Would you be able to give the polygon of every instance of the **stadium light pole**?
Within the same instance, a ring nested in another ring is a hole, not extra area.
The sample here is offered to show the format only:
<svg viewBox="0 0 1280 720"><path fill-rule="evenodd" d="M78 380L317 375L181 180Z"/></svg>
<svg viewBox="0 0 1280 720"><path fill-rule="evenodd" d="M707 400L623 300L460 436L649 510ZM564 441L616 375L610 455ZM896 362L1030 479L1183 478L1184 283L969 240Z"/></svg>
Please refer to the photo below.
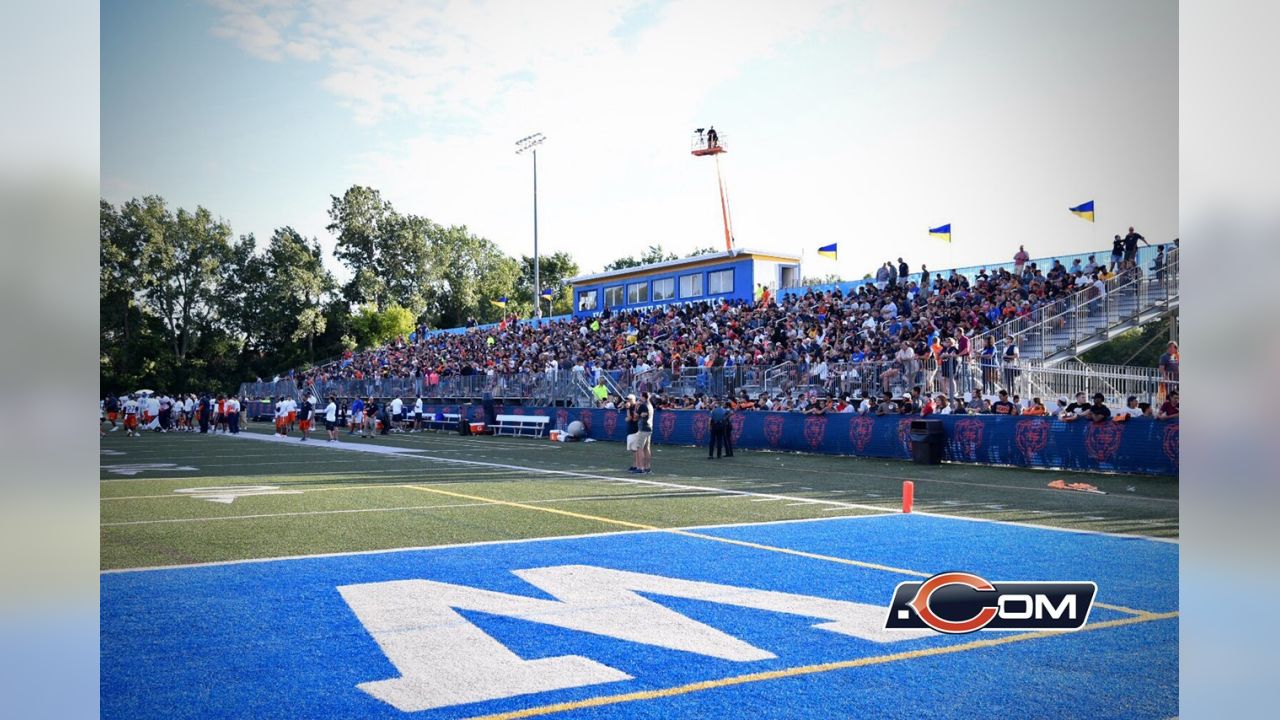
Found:
<svg viewBox="0 0 1280 720"><path fill-rule="evenodd" d="M534 240L534 273L533 296L535 307L535 318L541 319L542 315L540 301L540 268L538 244L537 177L537 146L544 142L545 136L540 133L535 133L516 141L516 154L521 154L531 150L533 159L533 218Z"/></svg>

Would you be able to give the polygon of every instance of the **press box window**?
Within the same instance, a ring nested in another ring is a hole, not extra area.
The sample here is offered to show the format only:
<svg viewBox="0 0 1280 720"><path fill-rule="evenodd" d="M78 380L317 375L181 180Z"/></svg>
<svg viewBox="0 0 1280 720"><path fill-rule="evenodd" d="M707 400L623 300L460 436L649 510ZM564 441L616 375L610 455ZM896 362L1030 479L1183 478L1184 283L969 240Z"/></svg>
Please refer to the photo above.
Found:
<svg viewBox="0 0 1280 720"><path fill-rule="evenodd" d="M703 295L703 277L701 273L696 274L686 275L680 277L680 294L682 298L698 297Z"/></svg>
<svg viewBox="0 0 1280 720"><path fill-rule="evenodd" d="M595 310L597 306L597 290L583 291L579 295L579 310L586 311Z"/></svg>
<svg viewBox="0 0 1280 720"><path fill-rule="evenodd" d="M605 307L615 307L623 304L623 286L614 286L605 288Z"/></svg>
<svg viewBox="0 0 1280 720"><path fill-rule="evenodd" d="M675 297L675 282L674 278L668 278L666 279L654 280L652 284L652 297L655 302L669 300Z"/></svg>
<svg viewBox="0 0 1280 720"><path fill-rule="evenodd" d="M647 281L640 283L635 283L628 285L627 292L628 304L635 304L648 302L649 289Z"/></svg>
<svg viewBox="0 0 1280 720"><path fill-rule="evenodd" d="M712 272L708 273L708 290L709 294L716 294L729 293L733 291L734 281L734 269Z"/></svg>

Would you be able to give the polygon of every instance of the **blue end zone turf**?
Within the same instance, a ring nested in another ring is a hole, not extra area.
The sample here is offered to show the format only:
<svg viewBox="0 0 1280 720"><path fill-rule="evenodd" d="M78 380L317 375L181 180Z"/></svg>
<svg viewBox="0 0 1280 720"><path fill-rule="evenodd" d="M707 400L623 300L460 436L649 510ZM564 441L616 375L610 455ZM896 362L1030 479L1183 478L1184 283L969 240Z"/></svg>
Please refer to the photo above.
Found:
<svg viewBox="0 0 1280 720"><path fill-rule="evenodd" d="M554 599L510 571L568 565L584 565L685 580L886 606L902 574L668 533L644 532L592 537L102 574L102 714L110 718L469 717L775 671L783 676L560 712L554 717L941 717L997 714L1018 717L1155 718L1177 714L1177 619L1154 620L937 654L937 649L1011 637L1009 633L990 632L878 642L816 628L824 619L648 593L644 597L777 657L738 662L499 615L461 609L461 616L524 660L580 655L633 678L405 713L356 686L400 676L337 587L417 578L545 600ZM992 580L1095 580L1100 602L1154 613L1177 610L1177 544L920 515L889 515L708 529L699 533L931 573L944 570L968 570ZM789 669L877 657L873 664L792 674ZM1095 606L1088 625L1134 616Z"/></svg>

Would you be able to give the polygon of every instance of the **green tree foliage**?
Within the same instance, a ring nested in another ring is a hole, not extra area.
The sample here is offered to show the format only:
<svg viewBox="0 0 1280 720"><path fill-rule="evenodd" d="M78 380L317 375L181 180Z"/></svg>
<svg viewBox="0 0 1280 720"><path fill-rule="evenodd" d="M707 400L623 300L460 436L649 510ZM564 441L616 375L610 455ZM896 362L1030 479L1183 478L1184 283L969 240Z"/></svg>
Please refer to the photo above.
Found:
<svg viewBox="0 0 1280 720"><path fill-rule="evenodd" d="M439 280L433 287L431 307L433 323L439 327L455 327L463 325L471 316L480 322L491 322L500 319L504 313L519 309L515 296L516 284L519 274L519 263L505 254L491 241L471 233L465 226L442 227L435 225L430 236L433 265L440 269ZM506 309L495 306L490 302L504 296L511 302Z"/></svg>
<svg viewBox="0 0 1280 720"><path fill-rule="evenodd" d="M566 284L566 280L579 274L579 266L567 252L557 252L552 255L539 257L539 277L542 290L551 288L554 292L551 304L551 315L557 311L568 312L572 301L572 288ZM532 308L534 263L532 256L521 256L520 272L516 285L514 296L522 305L526 303ZM543 309L547 309L547 301L543 300Z"/></svg>
<svg viewBox="0 0 1280 720"><path fill-rule="evenodd" d="M363 306L351 319L351 325L356 334L357 347L364 349L386 344L399 337L406 336L413 331L416 321L412 312L398 305L392 304L381 310L371 303Z"/></svg>
<svg viewBox="0 0 1280 720"><path fill-rule="evenodd" d="M1170 323L1177 319L1168 319L1128 331L1107 342L1084 353L1081 357L1086 363L1123 365L1143 367L1154 367L1158 366L1160 356L1165 352L1170 336Z"/></svg>
<svg viewBox="0 0 1280 720"><path fill-rule="evenodd" d="M353 278L343 287L343 296L354 305L372 301L380 309L393 302L420 313L427 309L427 291L435 279L430 262L429 237L435 225L428 219L410 215L402 215L373 188L352 185L341 198L331 195L328 230L336 236L335 256L351 270Z"/></svg>
<svg viewBox="0 0 1280 720"><path fill-rule="evenodd" d="M625 256L605 265L603 270L608 271L622 269L661 262L679 259L675 253L665 253L659 245L651 245L645 252L638 257L632 256Z"/></svg>
<svg viewBox="0 0 1280 720"><path fill-rule="evenodd" d="M801 286L806 286L830 284L838 283L842 281L839 275L835 273L830 273L823 275L804 277L801 281Z"/></svg>

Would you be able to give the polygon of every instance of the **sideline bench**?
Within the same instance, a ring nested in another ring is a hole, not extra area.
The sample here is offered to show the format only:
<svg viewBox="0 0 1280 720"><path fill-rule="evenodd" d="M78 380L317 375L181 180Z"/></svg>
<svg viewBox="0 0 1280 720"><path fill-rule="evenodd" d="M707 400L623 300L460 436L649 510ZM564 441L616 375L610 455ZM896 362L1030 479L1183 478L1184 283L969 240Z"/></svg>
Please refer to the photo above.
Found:
<svg viewBox="0 0 1280 720"><path fill-rule="evenodd" d="M528 435L534 437L540 437L545 434L546 429L552 419L548 416L528 415L496 415L497 423L492 428L495 435L501 435L505 432L513 436Z"/></svg>
<svg viewBox="0 0 1280 720"><path fill-rule="evenodd" d="M459 413L443 413L443 420L437 420L434 416L428 417L424 414L423 423L424 429L432 429L438 431L456 429L461 416Z"/></svg>

